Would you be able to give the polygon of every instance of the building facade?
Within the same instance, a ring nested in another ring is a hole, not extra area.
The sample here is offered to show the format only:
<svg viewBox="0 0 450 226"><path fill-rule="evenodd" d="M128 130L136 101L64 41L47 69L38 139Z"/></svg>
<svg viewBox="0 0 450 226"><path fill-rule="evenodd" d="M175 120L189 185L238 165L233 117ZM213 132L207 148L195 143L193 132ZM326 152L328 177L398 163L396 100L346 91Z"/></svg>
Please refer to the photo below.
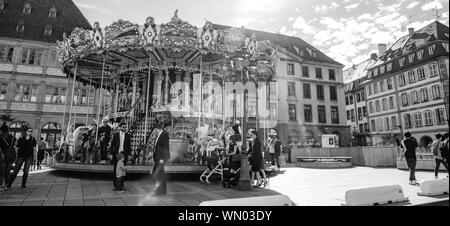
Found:
<svg viewBox="0 0 450 226"><path fill-rule="evenodd" d="M67 126L71 109L71 123L91 124L96 117L99 96L100 92L88 84L74 83L63 74L57 62L56 45L56 40L62 40L63 33L70 34L74 27L81 27L87 29L92 29L88 22L71 0L30 1L20 0L1 0L0 5L0 115L5 115L10 117L14 120L7 123L10 127L10 132L16 136L20 136L23 125L29 125L33 130L33 136L46 138L51 148L61 135L61 131Z"/></svg>
<svg viewBox="0 0 450 226"><path fill-rule="evenodd" d="M343 72L345 84L345 99L347 123L350 128L351 142L352 146L366 146L371 144L369 123L368 118L368 110L366 102L366 95L367 97L365 86L367 79L368 68L377 60L377 54L372 54L371 58L364 61L347 69Z"/></svg>
<svg viewBox="0 0 450 226"><path fill-rule="evenodd" d="M378 59L368 70L368 81L365 86L366 90L372 141L372 145L397 145L401 139L404 132L409 131L423 147L430 143L436 133L444 133L449 131L448 116L448 99L444 98L448 90L448 70L449 40L448 27L436 21L417 31L410 29L408 35L400 39L382 55Z"/></svg>

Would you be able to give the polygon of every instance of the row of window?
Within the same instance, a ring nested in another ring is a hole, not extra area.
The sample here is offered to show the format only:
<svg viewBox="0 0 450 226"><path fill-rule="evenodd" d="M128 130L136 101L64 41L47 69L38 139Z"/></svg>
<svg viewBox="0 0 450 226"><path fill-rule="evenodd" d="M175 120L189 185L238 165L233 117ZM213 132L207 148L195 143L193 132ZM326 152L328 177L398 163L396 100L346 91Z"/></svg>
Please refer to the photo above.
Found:
<svg viewBox="0 0 450 226"><path fill-rule="evenodd" d="M43 49L23 47L21 49L20 59L17 60L17 62L18 63L33 65L44 65L44 62L46 57L44 56L46 51ZM11 63L16 63L16 62L14 62L14 52L15 48L14 46L0 45L0 63L2 62ZM56 66L57 64L57 55L56 51L51 51L49 57L49 65L47 66Z"/></svg>
<svg viewBox="0 0 450 226"><path fill-rule="evenodd" d="M417 57L418 62L419 61L423 60L425 50L429 56L431 56L435 54L436 50L436 44L432 44L434 45L431 45L426 48L418 50L417 51L399 59L398 60L398 64L400 68L405 66L406 60L408 60L409 64L412 64ZM389 63L373 69L369 72L369 77L383 74L392 70L393 62L389 62ZM449 44L447 43L442 43L442 45L446 52L449 52ZM404 52L405 51L409 50L406 48L404 48Z"/></svg>
<svg viewBox="0 0 450 226"><path fill-rule="evenodd" d="M16 84L15 91L14 101L19 102L37 102L37 98L38 86L34 85ZM45 93L44 102L47 103L51 103L62 104L66 103L66 88L62 88L47 86L46 95ZM75 89L74 91L73 100L75 105L88 105L88 100L91 105L94 99L94 92L86 89ZM0 100L7 100L7 91L8 83L0 83ZM87 99L89 95L89 100Z"/></svg>
<svg viewBox="0 0 450 226"><path fill-rule="evenodd" d="M367 111L366 105L357 109L358 117L358 121L362 121L363 119L363 117L367 117L368 116ZM352 110L347 110L347 120L352 121L350 122L354 122L356 121L355 114L355 109L350 109Z"/></svg>
<svg viewBox="0 0 450 226"><path fill-rule="evenodd" d="M312 105L304 105L304 121L308 123L312 123L313 121ZM326 106L322 105L318 105L318 122L321 123L327 123L326 116ZM331 123L334 124L339 124L339 110L337 106L331 106ZM296 104L289 104L289 110L288 108L289 116L289 120L292 121L297 121L297 108Z"/></svg>
<svg viewBox="0 0 450 226"><path fill-rule="evenodd" d="M372 132L381 131L390 131L395 130L399 128L397 122L398 124L397 117L395 116L390 116L392 117L377 118L376 120L374 119L371 120L371 130Z"/></svg>
<svg viewBox="0 0 450 226"><path fill-rule="evenodd" d="M32 10L31 4L28 2L24 4L23 8L22 13L27 15L30 14L31 14ZM49 9L48 13L48 17L52 18L56 18L57 14L57 11L55 7L53 5L53 7ZM7 9L7 5L4 1L0 1L0 10L5 10Z"/></svg>
<svg viewBox="0 0 450 226"><path fill-rule="evenodd" d="M428 75L426 74L429 74L429 78L434 77L438 75L438 69L437 64L433 63L428 65L427 64L428 70L425 70L424 67L420 67L415 70L411 70L409 71L405 74L400 74L399 77L399 84L400 86L404 86L408 84L412 84L418 81L421 81L426 79Z"/></svg>
<svg viewBox="0 0 450 226"><path fill-rule="evenodd" d="M389 90L392 90L393 88L393 82L392 78L387 78L371 84L368 87L368 96L370 96L379 93Z"/></svg>
<svg viewBox="0 0 450 226"><path fill-rule="evenodd" d="M414 90L409 94L410 93L405 93L401 94L402 106L405 107L413 104L417 104L430 101L430 99L435 100L440 99L442 98L440 86L439 85L435 85L431 87L431 96L429 95L429 91L426 87L419 90Z"/></svg>
<svg viewBox="0 0 450 226"><path fill-rule="evenodd" d="M358 91L355 95L356 99L356 102L359 103L365 101L366 97L365 99L365 92L363 91L359 92ZM354 101L353 94L352 94L345 96L345 101L347 106L349 105L353 105L354 103Z"/></svg>
<svg viewBox="0 0 450 226"><path fill-rule="evenodd" d="M307 83L303 83L303 98L306 99L311 99L311 84ZM316 86L317 98L319 100L325 100L325 98L324 85L317 84ZM334 101L338 101L337 87L335 86L329 86L330 96L330 100ZM295 83L293 82L288 82L288 95L291 96L296 96L295 89Z"/></svg>
<svg viewBox="0 0 450 226"><path fill-rule="evenodd" d="M287 63L287 75L295 75L295 65L292 63ZM308 78L310 77L309 66L302 66L302 77ZM321 80L323 79L322 68L316 67L315 70L315 74L316 78ZM335 70L333 69L328 69L329 74L328 72L329 77L328 79L332 81L336 81L336 77Z"/></svg>
<svg viewBox="0 0 450 226"><path fill-rule="evenodd" d="M433 111L429 110L422 112L418 112L411 114L403 114L403 120L405 129L410 129L414 127L433 126L434 122L433 117L435 118L435 122L439 125L441 124L445 124L445 113L443 107L435 110L433 115ZM382 131L388 131L395 130L399 128L397 118L396 116L387 117L374 119L371 120L371 132Z"/></svg>
<svg viewBox="0 0 450 226"><path fill-rule="evenodd" d="M439 108L434 111L434 115L433 115L433 111L429 110L422 112L418 112L411 114L404 114L403 117L405 129L409 129L413 127L433 126L433 118L434 116L436 124L440 125L441 124L445 124L445 113L443 108Z"/></svg>
<svg viewBox="0 0 450 226"><path fill-rule="evenodd" d="M382 98L381 103L380 100L370 101L369 104L369 109L370 113L379 112L386 110L395 109L394 97L392 96L391 96L387 98Z"/></svg>

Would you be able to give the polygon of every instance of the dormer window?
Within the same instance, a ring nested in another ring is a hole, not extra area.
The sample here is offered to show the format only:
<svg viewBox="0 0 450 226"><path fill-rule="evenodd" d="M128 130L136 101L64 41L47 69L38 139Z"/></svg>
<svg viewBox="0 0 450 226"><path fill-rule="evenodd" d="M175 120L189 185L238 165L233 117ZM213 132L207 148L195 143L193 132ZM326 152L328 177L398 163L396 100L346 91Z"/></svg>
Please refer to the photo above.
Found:
<svg viewBox="0 0 450 226"><path fill-rule="evenodd" d="M299 53L299 48L297 46L293 46L294 50L296 51L297 55L301 55Z"/></svg>
<svg viewBox="0 0 450 226"><path fill-rule="evenodd" d="M49 11L49 17L52 18L56 18L56 16L57 12L55 7L52 7Z"/></svg>
<svg viewBox="0 0 450 226"><path fill-rule="evenodd" d="M303 57L304 55L304 51L302 50L299 51L300 54L299 55Z"/></svg>
<svg viewBox="0 0 450 226"><path fill-rule="evenodd" d="M19 23L16 27L16 31L23 32L24 30L24 24L23 23Z"/></svg>
<svg viewBox="0 0 450 226"><path fill-rule="evenodd" d="M449 43L442 43L442 44L444 48L447 53L449 52Z"/></svg>
<svg viewBox="0 0 450 226"><path fill-rule="evenodd" d="M417 56L418 60L422 60L423 56L423 54L424 50L422 49L418 51L417 52Z"/></svg>
<svg viewBox="0 0 450 226"><path fill-rule="evenodd" d="M385 66L384 65L380 67L380 74L384 74L385 72Z"/></svg>
<svg viewBox="0 0 450 226"><path fill-rule="evenodd" d="M387 70L388 72L392 70L392 63L388 63L387 66Z"/></svg>
<svg viewBox="0 0 450 226"><path fill-rule="evenodd" d="M52 26L51 25L47 25L44 31L44 35L47 36L51 36L52 32Z"/></svg>
<svg viewBox="0 0 450 226"><path fill-rule="evenodd" d="M317 56L317 53L316 52L312 52L313 59L314 58L318 57Z"/></svg>
<svg viewBox="0 0 450 226"><path fill-rule="evenodd" d="M435 51L435 44L434 44L428 47L428 49L429 55L433 55Z"/></svg>
<svg viewBox="0 0 450 226"><path fill-rule="evenodd" d="M404 57L399 59L399 63L400 67L403 67L405 62L405 58Z"/></svg>
<svg viewBox="0 0 450 226"><path fill-rule="evenodd" d="M408 56L409 62L409 63L413 63L415 54L411 54Z"/></svg>
<svg viewBox="0 0 450 226"><path fill-rule="evenodd" d="M0 0L0 10L4 10L5 9L5 5L6 5L4 1L5 0Z"/></svg>
<svg viewBox="0 0 450 226"><path fill-rule="evenodd" d="M31 8L32 10L31 5L30 3L26 3L23 8L23 14L30 14L31 12Z"/></svg>

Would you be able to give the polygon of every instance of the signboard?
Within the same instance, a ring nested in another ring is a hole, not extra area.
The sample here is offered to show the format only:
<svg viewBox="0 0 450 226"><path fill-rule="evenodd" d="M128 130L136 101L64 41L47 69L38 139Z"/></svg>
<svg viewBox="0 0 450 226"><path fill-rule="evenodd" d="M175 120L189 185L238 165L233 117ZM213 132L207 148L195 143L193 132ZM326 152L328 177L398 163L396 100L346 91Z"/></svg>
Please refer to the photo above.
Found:
<svg viewBox="0 0 450 226"><path fill-rule="evenodd" d="M332 134L325 134L323 135L322 136L322 147L325 148L338 148L338 135Z"/></svg>

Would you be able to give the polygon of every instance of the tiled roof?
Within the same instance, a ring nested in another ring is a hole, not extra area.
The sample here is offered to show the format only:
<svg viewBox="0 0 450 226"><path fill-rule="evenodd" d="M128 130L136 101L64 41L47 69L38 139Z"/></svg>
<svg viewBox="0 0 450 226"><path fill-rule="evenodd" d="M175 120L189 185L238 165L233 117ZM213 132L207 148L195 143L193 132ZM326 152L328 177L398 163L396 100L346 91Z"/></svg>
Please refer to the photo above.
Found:
<svg viewBox="0 0 450 226"><path fill-rule="evenodd" d="M407 35L402 37L395 42L386 52L383 56L380 56L380 60L383 62L401 55L406 49L412 46L418 48L425 44L429 41L440 40L444 40L448 41L449 40L448 36L449 28L443 24L437 21L435 21L424 27L414 32L411 38L409 35ZM382 62L378 63L382 65Z"/></svg>
<svg viewBox="0 0 450 226"><path fill-rule="evenodd" d="M250 38L253 33L257 34L256 35L256 40L268 40L275 44L279 45L291 53L297 56L304 58L305 60L319 62L334 64L338 65L343 67L343 65L329 57L314 47L303 40L297 37L290 36L279 34L249 29L245 29L245 35ZM214 24L214 28L221 30L231 28L230 26ZM304 55L301 57L295 48L303 51ZM308 50L308 49L313 51L317 54L316 57L313 57Z"/></svg>
<svg viewBox="0 0 450 226"><path fill-rule="evenodd" d="M92 29L90 24L72 0L2 0L7 6L2 10L0 10L0 37L29 40L52 43L56 43L57 40L62 40L63 36L63 33L70 34L75 27L78 27L86 29ZM31 14L23 14L23 8L26 3L30 3L31 7ZM50 36L44 35L44 30L49 24L52 28L52 32ZM49 17L49 12L53 7L57 10L56 18ZM22 23L25 27L23 32L16 31L17 25Z"/></svg>
<svg viewBox="0 0 450 226"><path fill-rule="evenodd" d="M367 75L368 70L367 69L371 66L372 66L375 61L370 59L368 59L357 65L353 65L353 66L343 71L343 76L345 85L346 84L355 81L362 78L366 77Z"/></svg>

